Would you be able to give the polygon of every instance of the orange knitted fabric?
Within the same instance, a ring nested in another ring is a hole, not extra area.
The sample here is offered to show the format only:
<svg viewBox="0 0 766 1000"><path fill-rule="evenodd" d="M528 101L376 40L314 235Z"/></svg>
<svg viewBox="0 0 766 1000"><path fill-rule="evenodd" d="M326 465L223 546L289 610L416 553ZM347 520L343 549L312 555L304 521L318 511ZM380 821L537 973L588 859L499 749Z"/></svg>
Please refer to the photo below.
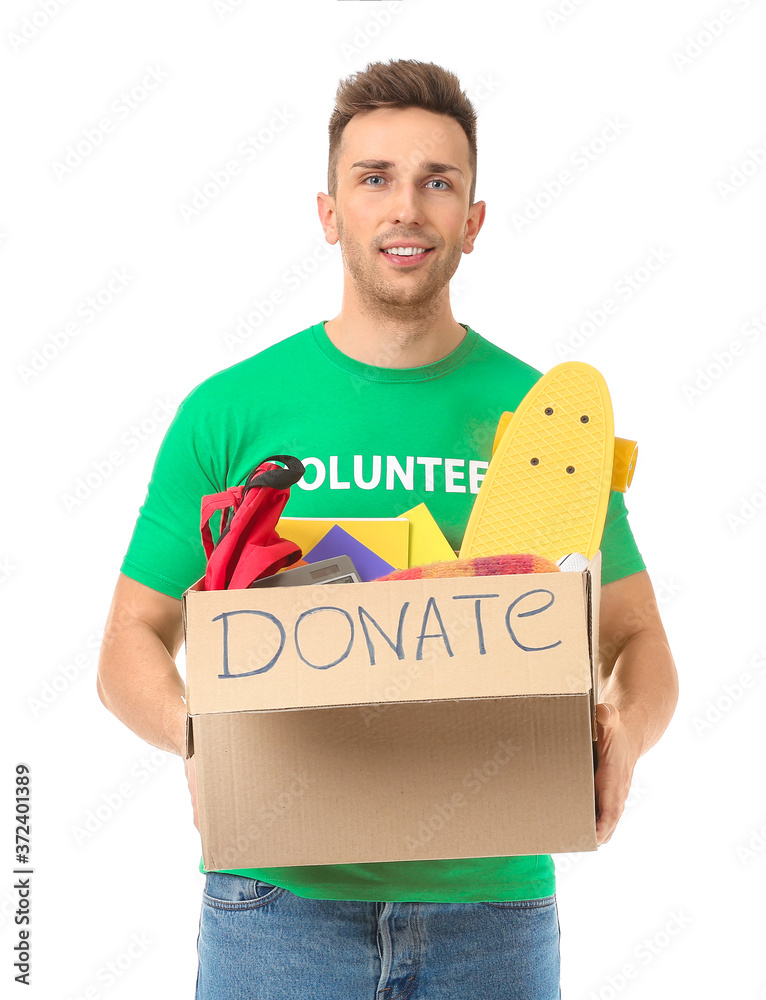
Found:
<svg viewBox="0 0 766 1000"><path fill-rule="evenodd" d="M486 556L434 563L398 570L379 578L380 581L403 580L412 580L426 578L466 577L536 573L560 572L559 567L553 562L543 557L532 554L513 554Z"/></svg>

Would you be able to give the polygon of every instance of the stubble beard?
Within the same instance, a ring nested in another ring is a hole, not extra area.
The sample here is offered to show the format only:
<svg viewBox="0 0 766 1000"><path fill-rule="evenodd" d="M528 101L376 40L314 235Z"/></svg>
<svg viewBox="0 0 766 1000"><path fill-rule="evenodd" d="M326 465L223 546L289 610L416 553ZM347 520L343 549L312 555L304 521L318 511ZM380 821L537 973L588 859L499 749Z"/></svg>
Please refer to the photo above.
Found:
<svg viewBox="0 0 766 1000"><path fill-rule="evenodd" d="M426 323L434 317L441 307L443 291L456 271L462 255L462 243L449 246L435 247L439 255L436 261L428 266L428 271L416 282L411 282L409 288L393 274L388 280L377 270L371 259L371 253L380 254L379 250L370 251L344 230L342 219L337 217L337 230L344 267L352 277L362 310L373 318L394 323Z"/></svg>

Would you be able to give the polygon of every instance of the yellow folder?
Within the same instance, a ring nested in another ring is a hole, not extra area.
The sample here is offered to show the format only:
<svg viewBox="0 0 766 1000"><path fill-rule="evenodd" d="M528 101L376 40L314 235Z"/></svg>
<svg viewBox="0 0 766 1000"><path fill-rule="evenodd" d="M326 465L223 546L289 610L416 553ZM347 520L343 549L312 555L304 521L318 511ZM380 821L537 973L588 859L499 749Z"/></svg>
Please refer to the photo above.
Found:
<svg viewBox="0 0 766 1000"><path fill-rule="evenodd" d="M410 525L408 563L410 567L441 561L447 561L457 559L456 555L424 502L405 512L401 516L407 518Z"/></svg>

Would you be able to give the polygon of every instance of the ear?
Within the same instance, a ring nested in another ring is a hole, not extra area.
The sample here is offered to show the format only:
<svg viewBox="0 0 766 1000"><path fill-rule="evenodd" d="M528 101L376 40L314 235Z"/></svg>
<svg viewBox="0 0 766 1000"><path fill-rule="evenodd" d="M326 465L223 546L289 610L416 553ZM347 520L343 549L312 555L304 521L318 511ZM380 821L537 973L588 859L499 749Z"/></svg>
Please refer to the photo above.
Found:
<svg viewBox="0 0 766 1000"><path fill-rule="evenodd" d="M466 224L466 230L463 247L463 253L470 253L474 248L474 242L483 224L485 216L486 204L484 201L477 201L472 205Z"/></svg>
<svg viewBox="0 0 766 1000"><path fill-rule="evenodd" d="M336 225L335 200L336 199L320 191L317 195L317 205L320 222L324 231L326 240L331 245L338 243L338 235Z"/></svg>

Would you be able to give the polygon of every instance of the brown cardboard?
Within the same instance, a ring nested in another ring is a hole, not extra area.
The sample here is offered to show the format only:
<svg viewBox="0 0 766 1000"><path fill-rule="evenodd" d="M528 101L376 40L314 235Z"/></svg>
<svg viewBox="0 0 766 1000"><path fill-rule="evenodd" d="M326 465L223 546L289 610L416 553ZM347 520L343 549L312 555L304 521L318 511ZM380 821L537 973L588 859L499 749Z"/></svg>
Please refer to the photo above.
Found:
<svg viewBox="0 0 766 1000"><path fill-rule="evenodd" d="M596 702L593 629L598 620L600 557L598 553L584 572L440 579L211 592L190 588L183 600L187 653L187 756L195 756L204 865L209 870L234 868L552 853L596 849L593 771Z"/></svg>

